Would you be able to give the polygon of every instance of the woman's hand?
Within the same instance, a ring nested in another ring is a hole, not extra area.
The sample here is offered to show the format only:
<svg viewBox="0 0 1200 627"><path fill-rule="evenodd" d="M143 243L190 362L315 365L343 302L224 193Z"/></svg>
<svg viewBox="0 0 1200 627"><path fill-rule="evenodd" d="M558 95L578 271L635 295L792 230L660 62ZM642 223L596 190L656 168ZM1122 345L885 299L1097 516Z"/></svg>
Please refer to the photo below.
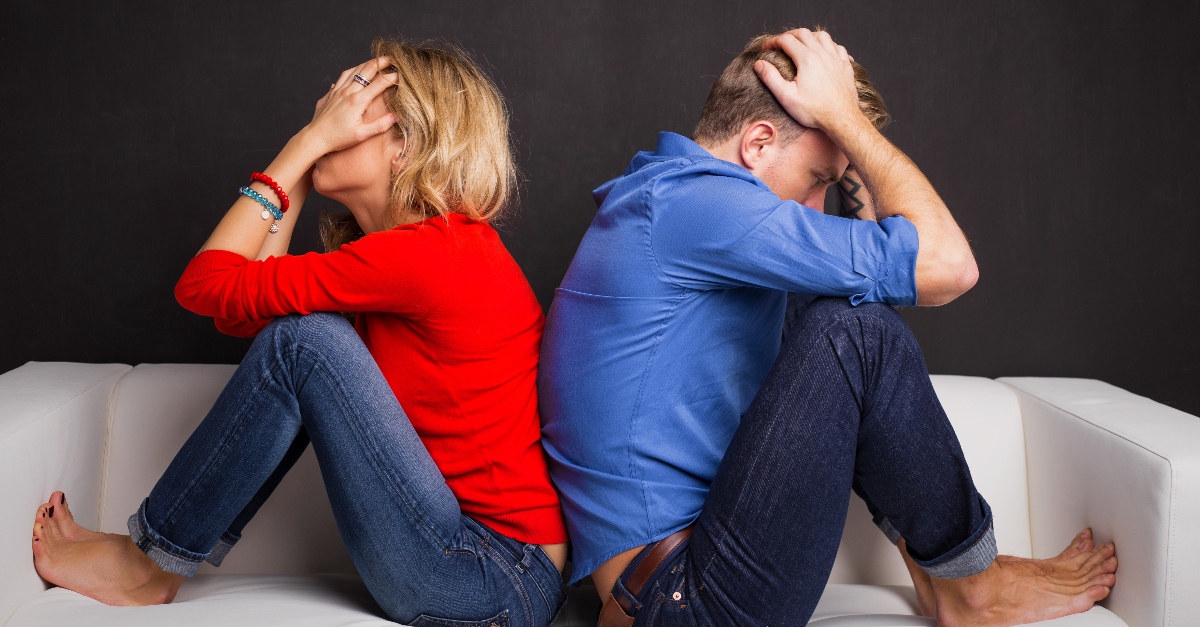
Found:
<svg viewBox="0 0 1200 627"><path fill-rule="evenodd" d="M399 118L389 112L376 119L364 119L365 112L373 100L389 87L395 85L397 74L380 72L389 65L387 57L380 57L343 72L327 94L318 101L313 118L303 131L311 142L325 154L345 149L388 130ZM356 74L370 82L370 86L363 86L353 78Z"/></svg>

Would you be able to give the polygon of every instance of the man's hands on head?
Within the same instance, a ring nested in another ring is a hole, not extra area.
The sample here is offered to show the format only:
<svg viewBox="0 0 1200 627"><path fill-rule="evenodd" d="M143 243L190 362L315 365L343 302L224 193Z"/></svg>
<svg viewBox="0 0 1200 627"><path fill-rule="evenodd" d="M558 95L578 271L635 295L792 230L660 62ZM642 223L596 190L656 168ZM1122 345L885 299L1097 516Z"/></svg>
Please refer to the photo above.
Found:
<svg viewBox="0 0 1200 627"><path fill-rule="evenodd" d="M861 113L858 107L853 67L847 50L834 42L826 31L813 32L805 28L789 31L766 42L763 49L779 49L786 53L796 65L796 74L792 81L785 80L774 65L766 61L757 61L754 67L760 78L791 117L805 127L825 130L830 123Z"/></svg>
<svg viewBox="0 0 1200 627"><path fill-rule="evenodd" d="M794 80L784 80L773 64L757 61L754 68L762 81L789 114L801 125L823 131L847 157L866 189L875 217L880 220L897 215L905 217L916 227L919 241L915 271L918 305L930 306L948 303L972 288L978 278L978 269L968 242L939 195L914 163L882 135L860 110L850 54L826 33L797 28L770 40L763 47L783 50L795 63L797 70Z"/></svg>

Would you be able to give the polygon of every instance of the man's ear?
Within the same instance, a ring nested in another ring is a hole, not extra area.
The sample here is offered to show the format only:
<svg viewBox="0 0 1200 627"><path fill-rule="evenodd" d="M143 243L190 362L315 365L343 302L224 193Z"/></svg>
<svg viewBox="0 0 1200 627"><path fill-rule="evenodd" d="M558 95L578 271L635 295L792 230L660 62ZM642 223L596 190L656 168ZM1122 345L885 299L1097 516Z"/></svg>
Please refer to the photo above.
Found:
<svg viewBox="0 0 1200 627"><path fill-rule="evenodd" d="M740 148L740 155L747 168L753 172L760 170L769 162L779 148L779 133L774 124L766 120L760 120L750 124L742 134Z"/></svg>

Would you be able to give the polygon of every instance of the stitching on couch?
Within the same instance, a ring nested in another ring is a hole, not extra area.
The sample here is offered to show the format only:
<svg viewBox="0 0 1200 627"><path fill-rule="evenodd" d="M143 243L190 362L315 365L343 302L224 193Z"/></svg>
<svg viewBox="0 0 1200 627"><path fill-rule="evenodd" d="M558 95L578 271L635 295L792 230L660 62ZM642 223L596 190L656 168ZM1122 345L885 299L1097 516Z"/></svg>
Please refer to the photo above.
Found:
<svg viewBox="0 0 1200 627"><path fill-rule="evenodd" d="M12 437L41 420L42 418L88 392L111 378L114 374L109 374L86 388L40 412L26 423L16 428L0 437L0 443ZM103 364L106 365L117 365L128 366L127 364ZM56 363L54 362L26 362L29 363ZM127 370L121 373L122 377L129 370Z"/></svg>
<svg viewBox="0 0 1200 627"><path fill-rule="evenodd" d="M104 448L102 453L100 487L99 492L97 518L97 532L103 528L103 521L104 503L106 499L107 479L109 472L109 459L115 402L118 391L125 376L136 368L135 366L120 374L110 391L109 399L107 405L107 411L105 431Z"/></svg>

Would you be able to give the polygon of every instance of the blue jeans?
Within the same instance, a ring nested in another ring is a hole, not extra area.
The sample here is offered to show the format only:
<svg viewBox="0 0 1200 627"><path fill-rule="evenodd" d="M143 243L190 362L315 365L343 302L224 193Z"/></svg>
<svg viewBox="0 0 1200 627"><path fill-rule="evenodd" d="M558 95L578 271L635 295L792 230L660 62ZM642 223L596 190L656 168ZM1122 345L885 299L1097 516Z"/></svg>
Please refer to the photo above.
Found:
<svg viewBox="0 0 1200 627"><path fill-rule="evenodd" d="M549 624L565 600L560 572L540 547L502 536L461 513L459 505L363 343L349 323L336 313L278 318L262 331L205 419L192 434L129 523L132 540L167 572L191 576L204 559L218 564L311 440L342 538L367 588L390 618L409 625L543 626Z"/></svg>
<svg viewBox="0 0 1200 627"><path fill-rule="evenodd" d="M917 342L894 308L879 303L851 307L846 299L791 296L789 300L789 328L777 361L744 417L723 459L689 543L666 561L635 603L637 625L687 626L710 625L806 625L822 593L836 556L852 489L864 499L878 526L895 542L904 537L910 556L931 575L943 578L965 577L986 570L997 555L989 506L976 490L956 436L934 392ZM627 596L624 584L642 556L638 556L614 588Z"/></svg>

